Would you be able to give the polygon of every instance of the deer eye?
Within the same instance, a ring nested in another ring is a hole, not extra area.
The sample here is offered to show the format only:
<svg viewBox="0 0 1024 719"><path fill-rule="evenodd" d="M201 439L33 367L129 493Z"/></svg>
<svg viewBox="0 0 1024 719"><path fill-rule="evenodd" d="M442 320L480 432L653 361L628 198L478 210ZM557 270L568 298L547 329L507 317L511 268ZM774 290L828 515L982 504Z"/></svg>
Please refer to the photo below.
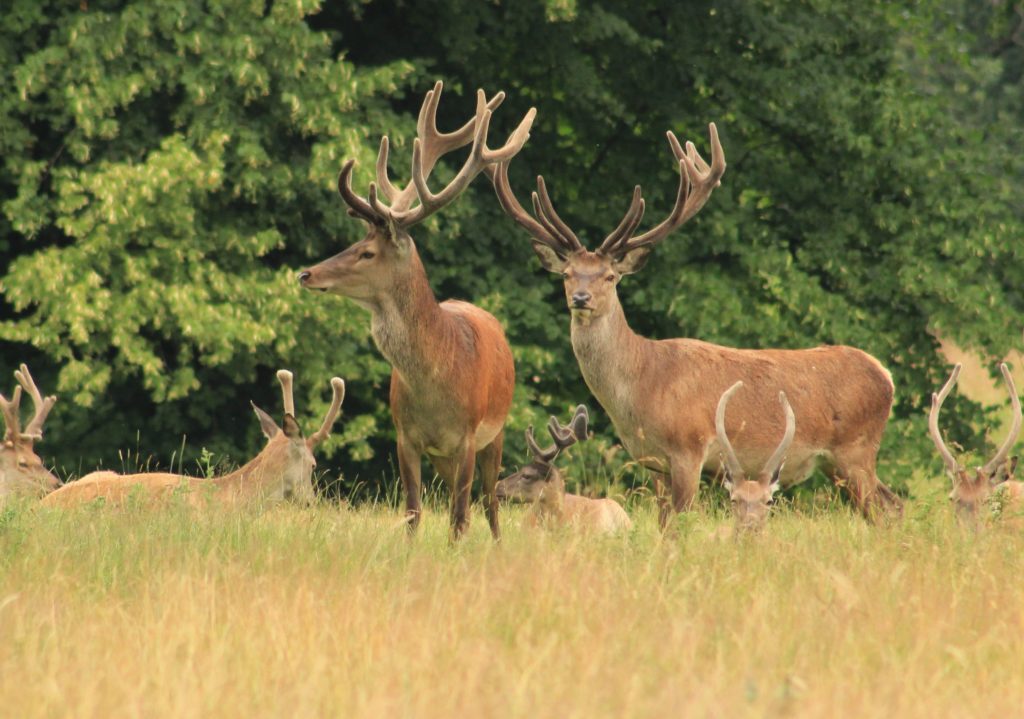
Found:
<svg viewBox="0 0 1024 719"><path fill-rule="evenodd" d="M564 278L562 279L567 279L569 278L569 274L568 271L564 271L566 272L562 272L561 275Z"/></svg>
<svg viewBox="0 0 1024 719"><path fill-rule="evenodd" d="M608 282L612 282L615 280L615 276L616 275L613 274L606 276L605 280Z"/></svg>
<svg viewBox="0 0 1024 719"><path fill-rule="evenodd" d="M375 253L371 251L365 251L360 254L359 258L362 259L371 259L375 257Z"/></svg>

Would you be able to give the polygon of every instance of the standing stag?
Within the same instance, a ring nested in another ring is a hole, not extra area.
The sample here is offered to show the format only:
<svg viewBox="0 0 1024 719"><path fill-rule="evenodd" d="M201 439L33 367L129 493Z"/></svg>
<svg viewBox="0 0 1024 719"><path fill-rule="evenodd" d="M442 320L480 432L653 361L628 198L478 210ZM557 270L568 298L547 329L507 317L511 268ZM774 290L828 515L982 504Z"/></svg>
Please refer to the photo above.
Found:
<svg viewBox="0 0 1024 719"><path fill-rule="evenodd" d="M779 391L779 398L785 418L785 429L780 443L766 462L755 480L749 480L727 434L725 426L725 416L727 404L734 393L743 386L743 381L738 381L724 393L719 401L715 417L716 435L723 452L722 462L725 473L723 485L729 494L737 530L761 530L767 518L774 495L780 489L780 477L787 453L795 435L795 416L784 392Z"/></svg>
<svg viewBox="0 0 1024 719"><path fill-rule="evenodd" d="M488 520L494 539L499 538L498 507L494 492L501 461L505 421L512 402L514 383L513 357L501 326L491 314L469 303L449 300L438 304L408 229L453 201L483 169L500 161L509 161L527 141L535 112L531 108L503 148L494 151L485 146L491 114L505 98L501 91L488 102L482 90L478 91L475 117L455 132L441 133L436 128L436 113L443 85L439 81L427 95L420 111L412 153L411 181L401 190L390 182L387 169L389 145L387 135L382 139L376 167L377 183L370 182L367 199L356 194L351 188L352 159L344 165L339 178L339 191L351 215L367 223L367 236L339 254L299 273L299 281L304 288L347 296L371 311L373 340L392 366L390 405L397 432L397 451L410 532L417 528L421 512L421 459L425 453L452 491L451 538L459 538L468 526L470 492L476 464L480 465ZM435 195L426 182L440 156L471 144L470 154L453 180Z"/></svg>
<svg viewBox="0 0 1024 719"><path fill-rule="evenodd" d="M721 451L712 419L719 396L739 379L749 388L732 408L730 432L749 426L749 436L739 458L745 471L756 472L772 452L783 429L782 420L771 409L779 391L785 391L802 420L780 480L785 487L803 480L820 464L847 488L864 515L873 516L876 508L899 508L901 502L876 476L876 457L894 396L891 376L874 357L852 347L826 346L803 350L749 350L728 348L693 339L651 340L638 335L629 327L616 291L621 277L639 270L654 247L699 212L721 179L727 165L714 123L710 124L712 159L709 167L689 141L684 150L672 132L666 133L681 176L675 204L667 218L649 231L635 235L645 209L640 186L636 186L627 215L594 252L588 251L554 209L542 177L537 177L537 191L532 194L534 217L522 208L509 186L506 160L491 174L502 209L531 234L534 249L545 269L562 275L571 317L571 342L586 383L610 416L624 445L636 460L653 471L662 527L667 527L671 513L691 507L705 462L717 463Z"/></svg>
<svg viewBox="0 0 1024 719"><path fill-rule="evenodd" d="M310 503L315 496L312 480L312 471L316 465L312 450L327 437L340 411L344 396L345 384L338 376L331 379L333 395L331 404L319 429L310 438L304 438L295 417L292 372L279 369L277 376L282 388L285 413L281 427L264 411L252 403L262 430L268 441L260 453L239 469L224 476L208 479L169 473L145 473L122 475L107 471L94 472L66 485L44 498L42 502L46 506L71 507L102 498L106 503L117 506L134 495L148 501L166 500L179 491L184 493L187 503L199 507L209 501L219 504L229 505L255 501L293 500L303 503Z"/></svg>
<svg viewBox="0 0 1024 719"><path fill-rule="evenodd" d="M554 463L561 452L579 441L586 440L588 433L588 413L585 406L579 404L568 427L561 425L555 416L551 416L547 428L555 444L541 451L535 440L532 427L527 429L525 438L533 460L517 472L499 481L497 487L497 497L532 504L528 520L534 526L571 526L603 533L611 533L632 528L632 522L621 506L611 498L593 499L566 493L564 478Z"/></svg>
<svg viewBox="0 0 1024 719"><path fill-rule="evenodd" d="M11 496L40 497L60 487L60 481L45 468L41 459L34 451L34 443L42 439L42 427L56 400L55 396L43 398L26 365L22 364L14 373L17 384L9 401L0 393L0 407L5 423L5 432L0 452L0 498ZM22 430L20 418L20 403L23 391L29 394L33 401L34 416Z"/></svg>
<svg viewBox="0 0 1024 719"><path fill-rule="evenodd" d="M962 364L956 364L949 378L939 393L933 393L929 421L929 432L952 481L950 497L954 504L958 518L971 525L978 524L980 517L979 509L987 505L989 500L997 497L1002 500L1005 509L1021 509L1024 504L1024 482L1012 480L1017 464L1017 457L1009 458L1009 453L1020 434L1022 423L1021 405L1013 379L1006 364L1002 363L1000 368L1010 395L1013 412L1012 426L1006 439L989 462L983 466L976 467L973 478L965 467L960 465L944 442L939 427L939 414L943 403L957 382Z"/></svg>

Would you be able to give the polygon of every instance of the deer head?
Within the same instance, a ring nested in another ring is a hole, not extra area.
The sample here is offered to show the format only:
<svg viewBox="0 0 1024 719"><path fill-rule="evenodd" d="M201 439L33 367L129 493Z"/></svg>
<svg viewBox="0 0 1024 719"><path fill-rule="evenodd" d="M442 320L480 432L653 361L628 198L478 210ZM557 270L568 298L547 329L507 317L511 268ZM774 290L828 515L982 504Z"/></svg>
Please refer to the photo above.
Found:
<svg viewBox="0 0 1024 719"><path fill-rule="evenodd" d="M15 495L37 497L47 494L60 486L59 480L45 468L42 461L34 451L34 443L42 439L42 428L48 414L56 402L56 396L43 398L26 365L22 364L14 373L17 383L10 401L0 394L0 407L5 423L5 432L0 453L0 497ZM30 422L22 429L20 421L20 402L24 390L33 400L34 414Z"/></svg>
<svg viewBox="0 0 1024 719"><path fill-rule="evenodd" d="M1011 428L1005 440L988 463L975 469L973 475L957 461L944 442L938 425L941 406L957 382L961 368L961 364L956 364L949 378L939 393L933 393L929 421L929 432L934 443L952 480L952 490L949 496L953 502L958 518L973 525L979 518L979 508L983 507L996 487L1013 478L1018 457L1007 458L1020 433L1022 424L1021 405L1012 376L1007 365L1002 362L1000 369L1010 396L1013 412Z"/></svg>
<svg viewBox="0 0 1024 719"><path fill-rule="evenodd" d="M550 417L547 427L554 444L546 449L541 449L535 441L532 425L526 431L526 440L528 449L531 455L531 461L517 472L499 481L496 487L496 493L499 498L517 502L532 503L546 499L554 499L564 494L565 487L563 478L554 463L561 452L578 441L587 439L589 415L585 406L579 404L568 426L562 426L554 416Z"/></svg>
<svg viewBox="0 0 1024 719"><path fill-rule="evenodd" d="M692 143L686 142L685 150L671 131L666 134L681 175L675 205L665 220L647 232L635 235L644 213L644 202L639 184L635 187L631 204L622 221L605 239L596 251L588 251L572 230L555 212L542 176L537 177L537 191L532 194L533 217L522 207L512 192L508 178L508 159L489 170L499 201L504 211L531 234L533 247L545 269L562 275L567 303L574 317L586 323L605 314L618 303L616 288L622 276L636 272L643 266L653 247L699 212L718 185L727 165L715 124L709 126L712 154L710 167L700 156Z"/></svg>
<svg viewBox="0 0 1024 719"><path fill-rule="evenodd" d="M281 369L276 374L282 388L284 415L282 425L278 426L269 414L252 403L253 408L268 443L262 454L267 457L262 474L267 477L281 477L281 486L269 488L273 496L302 503L310 503L316 498L312 480L312 471L317 466L312 450L327 437L340 412L345 392L345 382L336 376L330 380L334 397L319 429L308 438L304 437L295 417L295 407L293 393L293 375L290 371Z"/></svg>
<svg viewBox="0 0 1024 719"><path fill-rule="evenodd" d="M717 439L723 450L722 459L725 475L723 485L729 494L737 528L743 530L758 530L762 528L769 512L771 503L779 487L779 480L784 461L795 434L795 417L784 392L779 392L779 399L785 413L786 423L782 439L763 467L756 480L748 480L728 438L725 428L725 413L729 398L744 385L740 380L723 393L717 407L715 421Z"/></svg>
<svg viewBox="0 0 1024 719"><path fill-rule="evenodd" d="M354 160L345 163L339 177L338 188L342 198L349 205L348 214L367 223L368 231L365 237L341 253L299 273L300 284L308 289L348 296L365 306L375 306L383 296L392 295L409 282L409 272L415 272L418 261L408 229L455 200L484 168L498 162L510 160L526 142L536 113L532 107L501 149L491 150L486 144L491 115L506 96L501 91L488 101L482 90L478 90L475 116L461 128L451 133L439 132L436 125L436 113L442 89L440 80L427 94L419 114L416 138L413 142L411 180L402 190L395 186L388 177L389 139L382 137L376 167L377 182L370 182L367 198L357 195L350 186ZM428 178L441 156L471 144L469 156L453 180L435 195L428 186Z"/></svg>

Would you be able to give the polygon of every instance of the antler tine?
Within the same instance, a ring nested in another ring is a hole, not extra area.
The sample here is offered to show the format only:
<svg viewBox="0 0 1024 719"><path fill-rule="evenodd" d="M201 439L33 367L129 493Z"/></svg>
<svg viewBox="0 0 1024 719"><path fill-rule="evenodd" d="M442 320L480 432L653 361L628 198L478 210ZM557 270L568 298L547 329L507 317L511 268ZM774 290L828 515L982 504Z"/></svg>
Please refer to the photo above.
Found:
<svg viewBox="0 0 1024 719"><path fill-rule="evenodd" d="M353 191L351 184L351 176L356 160L347 160L343 166L338 179L338 190L343 199L349 206L349 213L372 224L379 224L382 220L382 216L376 212L368 202Z"/></svg>
<svg viewBox="0 0 1024 719"><path fill-rule="evenodd" d="M21 435L25 439L42 439L42 428L49 413L57 401L56 396L43 397L32 377L26 364L22 363L14 375L19 384L32 398L35 412L33 417Z"/></svg>
<svg viewBox="0 0 1024 719"><path fill-rule="evenodd" d="M958 363L954 368L949 378L938 394L933 393L930 413L928 422L930 435L954 482L958 481L960 466L944 442L938 424L939 414L943 403L957 381L962 365Z"/></svg>
<svg viewBox="0 0 1024 719"><path fill-rule="evenodd" d="M724 458L733 480L738 482L744 475L742 467L728 438L725 428L725 413L727 404L734 393L743 386L743 381L738 381L722 394L717 407L715 419L716 434L724 452Z"/></svg>
<svg viewBox="0 0 1024 719"><path fill-rule="evenodd" d="M709 127L712 160L709 166L700 156L692 142L687 142L685 152L672 131L668 131L667 136L674 155L679 165L680 177L680 184L675 205L667 218L661 223L647 232L620 245L623 250L660 242L669 234L694 216L701 209L719 183L726 168L725 155L718 136L716 125L712 122Z"/></svg>
<svg viewBox="0 0 1024 719"><path fill-rule="evenodd" d="M566 449L574 444L581 439L586 439L585 431L582 437L576 434L575 429L575 416L568 426L562 425L555 416L551 415L549 419L547 426L549 433L554 441L559 451Z"/></svg>
<svg viewBox="0 0 1024 719"><path fill-rule="evenodd" d="M619 246L630 238L642 219L645 207L645 203L641 195L641 186L636 184L630 206L620 223L604 240L597 251L607 255L613 254Z"/></svg>
<svg viewBox="0 0 1024 719"><path fill-rule="evenodd" d="M586 406L581 404L576 407L573 418L570 423L573 432L579 441L587 440L588 434L589 414Z"/></svg>
<svg viewBox="0 0 1024 719"><path fill-rule="evenodd" d="M21 385L15 387L11 400L8 400L0 393L0 411L4 416L6 428L4 437L4 441L13 442L17 440L22 436L19 415L20 403L22 392Z"/></svg>
<svg viewBox="0 0 1024 719"><path fill-rule="evenodd" d="M528 449L534 460L546 463L550 463L556 457L559 452L559 448L555 445L545 450L541 450L534 437L533 425L526 429L525 436Z"/></svg>
<svg viewBox="0 0 1024 719"><path fill-rule="evenodd" d="M565 249L557 237L549 231L523 208L515 196L510 186L508 175L508 160L497 164L488 173L491 177L500 205L505 213L531 234L535 242L545 245L557 252L562 253Z"/></svg>
<svg viewBox="0 0 1024 719"><path fill-rule="evenodd" d="M782 440L765 465L760 476L761 481L767 483L779 469L782 464L795 436L795 416L784 391L779 391L779 399L784 411L786 424Z"/></svg>
<svg viewBox="0 0 1024 719"><path fill-rule="evenodd" d="M332 427L340 413L340 409L344 400L345 394L345 383L340 377L333 377L330 382L333 394L331 404L320 427L310 438L310 442L314 445L318 444L328 437Z"/></svg>
<svg viewBox="0 0 1024 719"><path fill-rule="evenodd" d="M388 175L389 139L387 135L383 135L381 141L376 166L376 177L377 185L386 200L393 201L399 193L399 191L390 180Z"/></svg>
<svg viewBox="0 0 1024 719"><path fill-rule="evenodd" d="M537 176L537 191L531 194L532 203L534 207L536 217L547 230L558 240L564 251L573 252L584 248L573 231L556 213L547 191L543 176Z"/></svg>
<svg viewBox="0 0 1024 719"><path fill-rule="evenodd" d="M987 476L993 476L996 471L1006 458L1017 439L1020 433L1022 424L1022 415L1021 404L1012 375L1006 363L1001 363L1000 368L1010 395L1013 412L1013 419L1010 431L1006 439L990 462L984 466L983 471Z"/></svg>
<svg viewBox="0 0 1024 719"><path fill-rule="evenodd" d="M296 416L293 392L293 374L285 368L277 371L276 375L282 388L283 401L285 413L290 415L294 418Z"/></svg>

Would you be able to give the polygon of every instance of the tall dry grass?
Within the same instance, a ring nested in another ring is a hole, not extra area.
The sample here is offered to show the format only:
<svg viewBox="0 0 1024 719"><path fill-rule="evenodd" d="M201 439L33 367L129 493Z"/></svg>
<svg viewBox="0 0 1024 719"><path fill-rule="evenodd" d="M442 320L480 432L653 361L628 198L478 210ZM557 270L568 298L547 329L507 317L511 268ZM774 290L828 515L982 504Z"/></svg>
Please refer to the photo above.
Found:
<svg viewBox="0 0 1024 719"><path fill-rule="evenodd" d="M1012 716L1024 709L1024 538L1006 526L975 535L957 528L946 507L937 500L915 503L900 525L875 529L843 509L808 514L782 509L762 536L726 541L711 536L728 518L713 510L686 516L676 541L662 540L650 505L632 508L638 527L628 536L603 539L517 528L522 513L503 511L505 541L495 547L478 510L467 540L450 548L443 511L429 513L415 542L407 541L390 508L292 507L228 513L86 507L69 513L16 505L0 512L0 713L9 716L527 716L531 717L674 716Z"/></svg>

